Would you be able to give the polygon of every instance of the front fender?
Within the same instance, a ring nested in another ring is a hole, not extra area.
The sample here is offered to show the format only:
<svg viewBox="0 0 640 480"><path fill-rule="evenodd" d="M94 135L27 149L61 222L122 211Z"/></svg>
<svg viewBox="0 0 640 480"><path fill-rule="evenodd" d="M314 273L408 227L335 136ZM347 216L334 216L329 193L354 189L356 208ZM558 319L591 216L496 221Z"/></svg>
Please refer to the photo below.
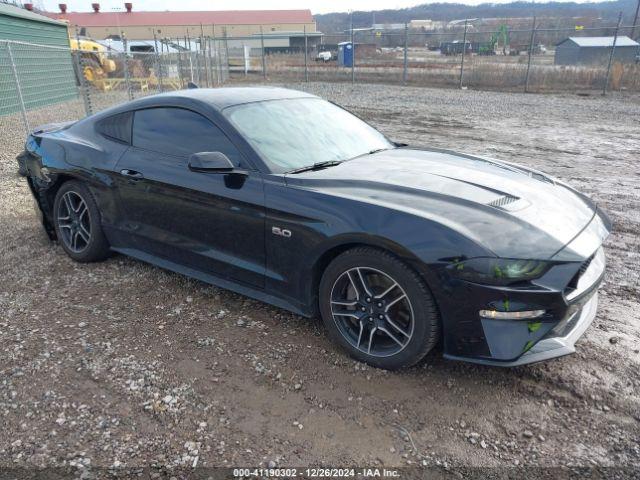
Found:
<svg viewBox="0 0 640 480"><path fill-rule="evenodd" d="M314 279L314 282L305 282L306 287L305 296L312 307L317 301L317 288L323 271L330 261L345 250L358 246L368 246L388 251L392 253L412 267L425 281L438 301L442 291L442 270L454 258L478 256L492 256L493 254L479 245L447 227L432 221L397 212L386 222L382 223L374 233L352 232L340 233L326 238L314 246L304 269L301 273L302 279ZM397 223L402 224L403 228L398 228Z"/></svg>

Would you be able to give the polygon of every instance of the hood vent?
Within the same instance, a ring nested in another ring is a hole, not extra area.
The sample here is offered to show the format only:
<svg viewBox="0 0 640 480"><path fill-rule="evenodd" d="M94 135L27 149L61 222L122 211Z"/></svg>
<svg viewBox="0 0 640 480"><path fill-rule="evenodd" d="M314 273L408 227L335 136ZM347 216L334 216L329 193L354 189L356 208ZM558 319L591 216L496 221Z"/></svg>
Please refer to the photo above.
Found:
<svg viewBox="0 0 640 480"><path fill-rule="evenodd" d="M488 205L496 207L501 208L505 206L518 200L520 198L509 195L505 195L503 196L498 198L489 203L488 204Z"/></svg>
<svg viewBox="0 0 640 480"><path fill-rule="evenodd" d="M541 181L554 185L555 185L555 181L545 175L541 174L542 173L535 172L531 171L533 172L530 172L530 176L535 179Z"/></svg>
<svg viewBox="0 0 640 480"><path fill-rule="evenodd" d="M505 194L488 203L487 205L504 210L509 211L513 211L520 210L530 205L528 201L512 195Z"/></svg>

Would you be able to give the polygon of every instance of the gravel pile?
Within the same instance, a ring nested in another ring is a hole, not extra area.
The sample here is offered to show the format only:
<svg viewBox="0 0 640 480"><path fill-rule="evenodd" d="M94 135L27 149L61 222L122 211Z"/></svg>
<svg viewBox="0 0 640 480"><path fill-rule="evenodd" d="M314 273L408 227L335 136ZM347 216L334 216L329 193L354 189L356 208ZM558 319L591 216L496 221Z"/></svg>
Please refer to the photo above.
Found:
<svg viewBox="0 0 640 480"><path fill-rule="evenodd" d="M96 468L150 467L156 472L172 472L197 466L412 466L457 470L464 466L573 466L640 467L640 167L640 98L636 96L606 97L547 96L341 84L296 84L291 87L305 89L346 106L398 141L450 148L520 162L560 177L593 197L613 218L616 229L607 244L608 269L598 318L579 344L576 355L543 364L506 370L443 361L436 351L421 365L399 373L380 371L352 361L326 339L318 321L309 321L287 312L117 255L101 264L77 265L46 241L35 215L25 180L16 176L14 158L22 148L24 133L19 118L0 118L0 388L0 468L21 466L66 467L81 471ZM44 122L74 117L78 102L31 114Z"/></svg>

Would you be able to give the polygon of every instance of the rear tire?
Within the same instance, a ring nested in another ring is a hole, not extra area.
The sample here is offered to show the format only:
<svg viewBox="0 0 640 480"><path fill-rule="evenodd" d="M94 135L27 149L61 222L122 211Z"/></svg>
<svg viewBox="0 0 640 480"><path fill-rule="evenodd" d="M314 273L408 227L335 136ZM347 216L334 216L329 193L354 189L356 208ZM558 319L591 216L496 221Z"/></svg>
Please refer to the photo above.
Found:
<svg viewBox="0 0 640 480"><path fill-rule="evenodd" d="M358 360L377 367L391 370L410 366L420 361L436 344L440 335L439 315L431 292L417 273L395 256L385 251L367 247L357 247L341 254L330 263L322 277L319 290L319 303L322 319L331 337L341 345L350 355Z"/></svg>
<svg viewBox="0 0 640 480"><path fill-rule="evenodd" d="M88 188L79 181L68 181L61 186L55 197L53 211L53 221L58 241L67 254L74 260L80 262L95 262L107 258L111 253L109 244L102 230L100 213L93 197Z"/></svg>

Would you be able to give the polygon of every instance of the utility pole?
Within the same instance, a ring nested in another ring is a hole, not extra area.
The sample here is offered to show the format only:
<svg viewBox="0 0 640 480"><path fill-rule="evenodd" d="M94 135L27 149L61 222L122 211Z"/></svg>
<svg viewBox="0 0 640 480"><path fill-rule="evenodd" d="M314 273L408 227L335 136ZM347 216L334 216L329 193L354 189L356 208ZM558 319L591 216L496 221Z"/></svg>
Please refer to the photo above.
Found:
<svg viewBox="0 0 640 480"><path fill-rule="evenodd" d="M530 39L528 55L527 69L526 73L524 93L528 93L529 82L530 74L530 70L533 51L533 47L535 35L536 27L536 18L534 15Z"/></svg>
<svg viewBox="0 0 640 480"><path fill-rule="evenodd" d="M640 11L640 0L638 0L638 2L636 8L630 36L631 39L635 39L635 31Z"/></svg>
<svg viewBox="0 0 640 480"><path fill-rule="evenodd" d="M619 30L622 19L622 13L620 11L614 35L613 43L610 54L606 73L605 82L604 81L602 96L606 95L606 91L608 86L611 68L616 46L618 35Z"/></svg>

